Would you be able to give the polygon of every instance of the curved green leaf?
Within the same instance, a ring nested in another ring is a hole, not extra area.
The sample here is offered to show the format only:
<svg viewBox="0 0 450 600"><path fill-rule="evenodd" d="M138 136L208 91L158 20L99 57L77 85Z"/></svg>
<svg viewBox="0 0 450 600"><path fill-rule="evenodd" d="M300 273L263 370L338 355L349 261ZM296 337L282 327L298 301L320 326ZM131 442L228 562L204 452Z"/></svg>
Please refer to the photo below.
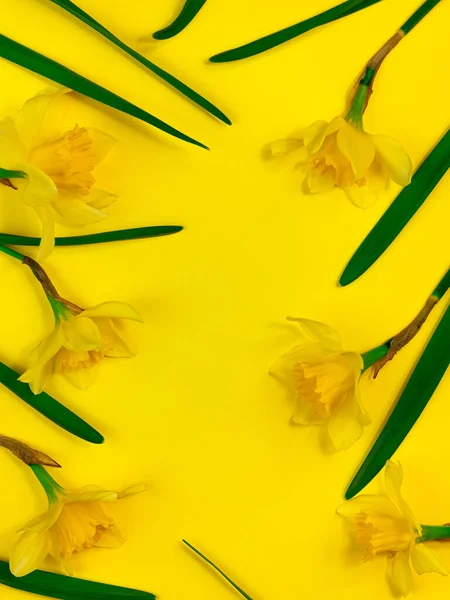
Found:
<svg viewBox="0 0 450 600"><path fill-rule="evenodd" d="M23 171L12 170L0 168L0 179L4 179L15 178L25 179L27 178L27 174Z"/></svg>
<svg viewBox="0 0 450 600"><path fill-rule="evenodd" d="M178 34L188 26L198 13L206 2L206 0L186 0L182 10L173 22L169 26L154 33L152 38L159 40L168 39Z"/></svg>
<svg viewBox="0 0 450 600"><path fill-rule="evenodd" d="M29 593L62 600L156 600L156 596L148 592L75 578L38 570L23 577L16 577L11 574L8 562L0 561L0 584Z"/></svg>
<svg viewBox="0 0 450 600"><path fill-rule="evenodd" d="M218 108L191 88L137 52L117 37L87 13L81 9L70 0L50 0L92 28L113 43L174 88L211 114L226 124L231 125L229 118Z"/></svg>
<svg viewBox="0 0 450 600"><path fill-rule="evenodd" d="M101 103L138 119L179 139L208 150L205 145L181 132L163 121L108 90L58 63L5 36L0 34L0 57L45 77L65 87L69 88Z"/></svg>
<svg viewBox="0 0 450 600"><path fill-rule="evenodd" d="M128 240L140 239L164 236L174 234L183 230L183 226L154 226L152 227L142 227L91 234L75 236L57 237L55 240L55 246L69 246L86 245ZM0 244L30 246L39 246L41 238L2 233L0 233Z"/></svg>
<svg viewBox="0 0 450 600"><path fill-rule="evenodd" d="M59 402L44 392L36 395L31 391L29 385L22 382L18 381L19 374L4 364L0 362L0 383L3 385L29 405L55 424L72 434L84 440L94 444L100 444L104 442L103 436L91 426Z"/></svg>
<svg viewBox="0 0 450 600"><path fill-rule="evenodd" d="M350 485L345 495L346 499L350 499L358 493L377 475L401 444L422 413L434 393L445 373L450 363L450 306L449 306L421 357L396 405L368 455Z"/></svg>
<svg viewBox="0 0 450 600"><path fill-rule="evenodd" d="M241 46L212 56L209 60L214 63L220 63L241 60L262 53L293 39L315 28L350 15L381 1L379 0L348 0L339 5L294 25Z"/></svg>
<svg viewBox="0 0 450 600"><path fill-rule="evenodd" d="M450 129L444 136L425 160L414 175L410 184L402 190L388 209L369 233L351 258L344 270L339 282L341 286L346 286L355 281L370 268L393 242L413 217L423 204L450 167Z"/></svg>

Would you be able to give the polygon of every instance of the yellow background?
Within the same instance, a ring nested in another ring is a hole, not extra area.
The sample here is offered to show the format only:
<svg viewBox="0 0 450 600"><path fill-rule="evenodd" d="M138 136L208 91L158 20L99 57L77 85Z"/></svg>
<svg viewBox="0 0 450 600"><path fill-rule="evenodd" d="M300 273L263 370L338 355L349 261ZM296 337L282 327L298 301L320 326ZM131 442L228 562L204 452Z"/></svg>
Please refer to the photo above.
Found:
<svg viewBox="0 0 450 600"><path fill-rule="evenodd" d="M108 245L57 250L44 264L61 293L84 307L112 299L133 303L146 321L127 328L137 350L136 359L104 362L97 385L84 394L58 379L48 391L97 426L108 439L102 447L89 446L58 429L4 389L0 389L2 432L46 451L65 466L57 478L69 488L94 483L117 489L145 479L151 484L148 493L123 501L114 511L127 542L121 549L88 551L72 560L77 576L145 589L165 600L226 600L236 594L179 544L184 536L218 562L256 600L340 598L350 600L390 598L383 558L362 566L351 555L346 529L335 513L348 482L371 443L449 300L442 302L416 339L374 381L362 381L365 405L374 419L359 442L345 454L331 454L323 448L320 431L289 426L291 410L282 387L267 375L270 363L295 343L295 328L285 323L286 314L325 321L341 332L346 348L364 352L399 331L415 315L447 267L450 255L448 232L450 179L447 175L406 231L369 273L349 288L339 289L335 283L349 257L398 192L394 185L375 207L365 212L354 208L339 190L322 196L303 196L298 175L286 164L264 160L264 145L320 118L329 120L344 110L346 94L366 61L419 5L419 0L386 0L354 16L308 34L269 53L241 63L206 65L206 57L293 23L334 5L334 0L262 2L258 0L209 0L192 25L172 41L146 43L147 55L218 104L234 121L229 129L190 104L110 44L46 0L1 0L1 32L59 61L143 107L211 146L211 153L191 147L134 120L81 99L74 120L106 130L118 140L112 155L97 172L98 183L121 194L108 220L88 232L145 225L182 224L186 229L176 236ZM417 166L447 128L450 95L448 74L450 2L444 0L390 56L379 74L366 119L366 129L400 139ZM405 495L423 523L450 522L450 378L446 376L417 426L396 455L405 468ZM27 352L52 326L52 314L30 271L2 255L0 359L18 370L24 368ZM181 6L181 0L79 0L79 4L126 41L143 49L143 39L169 22ZM2 450L0 554L6 559L17 528L45 506L45 498L30 472ZM1 59L0 114L14 116L24 101L48 82ZM38 227L33 218L2 199L0 231L37 235ZM414 598L449 598L450 580L436 575L414 576ZM434 544L443 561L450 567L450 546ZM1 597L8 600L27 596L2 587ZM368 488L374 493L381 489L379 479ZM77 233L60 228L59 235Z"/></svg>

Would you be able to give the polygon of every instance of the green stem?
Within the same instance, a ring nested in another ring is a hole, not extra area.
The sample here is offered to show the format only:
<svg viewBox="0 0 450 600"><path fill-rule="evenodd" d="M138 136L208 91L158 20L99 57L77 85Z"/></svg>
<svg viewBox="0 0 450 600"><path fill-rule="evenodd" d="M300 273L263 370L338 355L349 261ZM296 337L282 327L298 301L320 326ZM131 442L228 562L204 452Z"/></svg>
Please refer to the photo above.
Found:
<svg viewBox="0 0 450 600"><path fill-rule="evenodd" d="M439 300L445 295L445 294L450 287L450 269L449 269L439 283L435 289L431 295Z"/></svg>
<svg viewBox="0 0 450 600"><path fill-rule="evenodd" d="M30 467L37 478L41 484L48 498L49 503L53 504L57 501L58 497L58 493L65 491L53 478L46 470L43 466L39 465L30 465Z"/></svg>
<svg viewBox="0 0 450 600"><path fill-rule="evenodd" d="M363 126L363 115L369 94L371 83L375 75L375 71L369 67L367 67L364 75L361 80L353 99L348 114L344 119L361 130Z"/></svg>
<svg viewBox="0 0 450 600"><path fill-rule="evenodd" d="M416 25L418 25L423 18L441 1L439 0L426 0L419 8L404 24L401 28L405 35L409 33Z"/></svg>
<svg viewBox="0 0 450 600"><path fill-rule="evenodd" d="M209 559L183 538L182 542L186 545L194 552L199 556L214 569L237 591L247 600L252 600L252 598L238 586L220 569Z"/></svg>
<svg viewBox="0 0 450 600"><path fill-rule="evenodd" d="M370 350L366 352L361 355L364 362L362 373L363 373L382 358L387 355L391 343L387 342Z"/></svg>
<svg viewBox="0 0 450 600"><path fill-rule="evenodd" d="M416 544L434 540L442 540L446 539L450 540L450 526L435 526L421 525L422 536L416 539Z"/></svg>
<svg viewBox="0 0 450 600"><path fill-rule="evenodd" d="M8 247L1 244L0 245L0 252L2 252L22 262L24 258L24 255Z"/></svg>

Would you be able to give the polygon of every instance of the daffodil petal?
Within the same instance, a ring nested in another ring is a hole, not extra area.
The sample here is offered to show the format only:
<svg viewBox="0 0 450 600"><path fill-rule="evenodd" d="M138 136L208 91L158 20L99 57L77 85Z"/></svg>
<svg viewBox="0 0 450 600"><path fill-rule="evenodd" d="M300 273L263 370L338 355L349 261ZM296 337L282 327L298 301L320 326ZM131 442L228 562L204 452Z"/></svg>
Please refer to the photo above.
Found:
<svg viewBox="0 0 450 600"><path fill-rule="evenodd" d="M49 335L45 337L33 351L33 361L30 365L30 369L34 369L39 368L56 355L56 354L62 346L64 339L64 335L60 326L56 326ZM26 381L26 371L20 378L21 381Z"/></svg>
<svg viewBox="0 0 450 600"><path fill-rule="evenodd" d="M66 499L67 502L83 502L92 501L113 502L118 500L118 493L113 491L107 490L98 486L92 485L90 486L85 486L77 490L67 492Z"/></svg>
<svg viewBox="0 0 450 600"><path fill-rule="evenodd" d="M362 494L342 504L337 508L337 513L347 519L354 519L358 514L363 513L367 514L368 516L383 517L398 519L402 516L398 509L388 497L380 495L376 495Z"/></svg>
<svg viewBox="0 0 450 600"><path fill-rule="evenodd" d="M376 149L370 135L353 127L346 122L339 130L337 134L337 144L339 149L342 153L350 162L356 179L362 178L374 161L376 154Z"/></svg>
<svg viewBox="0 0 450 600"><path fill-rule="evenodd" d="M106 548L115 548L121 546L125 541L118 527L114 521L107 530L102 532L99 538L95 543L95 547Z"/></svg>
<svg viewBox="0 0 450 600"><path fill-rule="evenodd" d="M45 206L41 207L35 205L34 209L41 223L42 228L41 237L37 259L39 261L45 259L53 252L55 245L55 235L54 218L49 208Z"/></svg>
<svg viewBox="0 0 450 600"><path fill-rule="evenodd" d="M379 193L375 190L366 185L360 186L354 183L354 185L347 187L342 188L345 193L350 201L358 208L367 209L373 206L379 199Z"/></svg>
<svg viewBox="0 0 450 600"><path fill-rule="evenodd" d="M58 501L50 506L48 510L44 513L35 517L30 521L22 527L21 531L32 531L38 533L48 531L52 527L59 517L63 508L64 502Z"/></svg>
<svg viewBox="0 0 450 600"><path fill-rule="evenodd" d="M299 325L299 333L304 343L305 342L317 342L331 352L337 352L342 351L342 344L340 335L335 329L323 323L316 321L302 318L288 317L287 320L295 322Z"/></svg>
<svg viewBox="0 0 450 600"><path fill-rule="evenodd" d="M306 129L303 134L303 141L306 148L311 155L319 151L324 141L326 133L329 123L323 120L318 120L313 123L308 127Z"/></svg>
<svg viewBox="0 0 450 600"><path fill-rule="evenodd" d="M100 130L93 128L86 128L93 145L93 150L95 155L96 163L98 164L102 162L107 156L110 152L116 141L113 137L106 133Z"/></svg>
<svg viewBox="0 0 450 600"><path fill-rule="evenodd" d="M47 532L37 533L34 531L27 531L20 536L12 549L10 559L10 568L13 575L17 577L22 577L32 572L41 566L49 552L50 546L50 537Z"/></svg>
<svg viewBox="0 0 450 600"><path fill-rule="evenodd" d="M98 376L99 370L99 365L98 363L86 368L81 369L71 372L64 372L63 374L66 379L75 387L80 390L85 391L91 387L95 382Z"/></svg>
<svg viewBox="0 0 450 600"><path fill-rule="evenodd" d="M49 206L52 201L57 197L58 191L56 186L52 179L42 171L36 167L30 164L18 165L18 169L25 171L27 175L27 179L15 179L14 184L22 195L23 201L30 206L37 207Z"/></svg>
<svg viewBox="0 0 450 600"><path fill-rule="evenodd" d="M110 192L97 188L92 188L87 199L90 206L98 210L102 210L108 207L112 204L118 200L118 196Z"/></svg>
<svg viewBox="0 0 450 600"><path fill-rule="evenodd" d="M332 168L328 168L323 172L315 168L309 170L306 183L308 190L311 194L316 194L325 193L332 190L335 186L335 170Z"/></svg>
<svg viewBox="0 0 450 600"><path fill-rule="evenodd" d="M283 156L295 151L302 147L303 147L303 142L301 139L289 138L274 141L269 144L267 148L270 156L275 157Z"/></svg>
<svg viewBox="0 0 450 600"><path fill-rule="evenodd" d="M105 356L119 358L128 358L134 356L134 354L127 344L120 335L112 319L101 317L96 318L96 323L101 333L103 339L107 339L108 343L107 348L104 349Z"/></svg>
<svg viewBox="0 0 450 600"><path fill-rule="evenodd" d="M374 144L378 153L385 164L393 181L402 186L406 186L411 182L412 172L412 164L411 159L400 143L396 140L388 136L376 134L371 136Z"/></svg>
<svg viewBox="0 0 450 600"><path fill-rule="evenodd" d="M87 309L82 312L80 316L92 318L99 317L103 317L125 319L138 321L142 322L142 319L135 309L130 305L126 303L115 301L108 301Z"/></svg>
<svg viewBox="0 0 450 600"><path fill-rule="evenodd" d="M422 544L414 544L411 550L411 560L414 570L420 575L426 573L434 572L446 576L449 574L447 569L440 561L434 552Z"/></svg>
<svg viewBox="0 0 450 600"><path fill-rule="evenodd" d="M64 334L64 348L78 352L84 352L98 348L101 344L101 335L97 326L94 321L85 317L82 312L81 315L71 319L68 321L63 321L62 326Z"/></svg>
<svg viewBox="0 0 450 600"><path fill-rule="evenodd" d="M131 495L133 495L145 492L148 488L147 484L143 483L139 483L131 486L127 488L121 492L118 493L118 499L122 499Z"/></svg>
<svg viewBox="0 0 450 600"><path fill-rule="evenodd" d="M28 152L35 148L54 141L62 135L64 128L64 121L66 116L68 105L68 94L72 91L66 88L56 87L48 87L26 102L18 114L16 119L16 123L19 134Z"/></svg>
<svg viewBox="0 0 450 600"><path fill-rule="evenodd" d="M58 215L61 222L63 224L70 227L80 227L100 222L107 218L108 214L102 212L79 198L73 197L60 193L53 204L53 208Z"/></svg>
<svg viewBox="0 0 450 600"><path fill-rule="evenodd" d="M37 369L33 369L34 376L30 382L30 388L35 395L40 394L46 387L53 373L54 369L55 362L55 358L52 358L43 365Z"/></svg>
<svg viewBox="0 0 450 600"><path fill-rule="evenodd" d="M412 588L412 576L409 561L409 554L406 550L405 551L397 552L393 558L388 558L388 579L394 593L402 597L406 597L410 592Z"/></svg>
<svg viewBox="0 0 450 600"><path fill-rule="evenodd" d="M403 481L403 471L401 465L398 461L388 460L385 466L384 472L385 486L387 495L399 509L405 517L411 521L417 529L420 525L402 496L401 489Z"/></svg>
<svg viewBox="0 0 450 600"><path fill-rule="evenodd" d="M334 446L337 451L342 451L346 450L359 440L363 432L363 425L361 421L361 416L358 405L353 397L346 400L341 407L333 412L329 420L327 428L328 433Z"/></svg>

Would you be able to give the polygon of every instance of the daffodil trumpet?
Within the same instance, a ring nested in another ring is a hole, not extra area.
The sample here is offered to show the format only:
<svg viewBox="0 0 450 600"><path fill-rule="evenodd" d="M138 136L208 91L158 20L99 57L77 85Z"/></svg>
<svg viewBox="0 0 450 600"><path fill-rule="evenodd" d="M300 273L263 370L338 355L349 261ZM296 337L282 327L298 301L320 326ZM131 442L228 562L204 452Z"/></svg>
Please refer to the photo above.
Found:
<svg viewBox="0 0 450 600"><path fill-rule="evenodd" d="M134 485L121 492L107 490L98 486L86 486L74 491L66 490L40 465L29 465L47 495L48 509L45 513L34 518L21 529L21 534L11 551L10 562L11 572L17 577L23 577L42 566L47 557L52 557L64 572L69 572L68 560L75 554L95 547L104 548L113 548L122 545L124 540L113 518L110 517L106 509L107 505L126 497L145 491L147 486L143 484Z"/></svg>
<svg viewBox="0 0 450 600"><path fill-rule="evenodd" d="M46 454L33 448L22 442L8 436L0 435L0 446L8 450L20 460L29 466L32 465L42 465L44 466L60 468L60 464Z"/></svg>
<svg viewBox="0 0 450 600"><path fill-rule="evenodd" d="M448 575L448 569L440 563L438 557L423 543L433 540L447 541L450 536L450 526L432 526L420 524L402 495L403 472L400 463L388 460L384 469L385 491L384 495L360 495L342 504L337 510L338 514L346 518L353 527L356 541L363 551L363 561L368 562L380 555L386 555L388 562L388 578L393 591L398 595L403 597L408 595L412 587L411 565L418 575L433 572L443 575Z"/></svg>

